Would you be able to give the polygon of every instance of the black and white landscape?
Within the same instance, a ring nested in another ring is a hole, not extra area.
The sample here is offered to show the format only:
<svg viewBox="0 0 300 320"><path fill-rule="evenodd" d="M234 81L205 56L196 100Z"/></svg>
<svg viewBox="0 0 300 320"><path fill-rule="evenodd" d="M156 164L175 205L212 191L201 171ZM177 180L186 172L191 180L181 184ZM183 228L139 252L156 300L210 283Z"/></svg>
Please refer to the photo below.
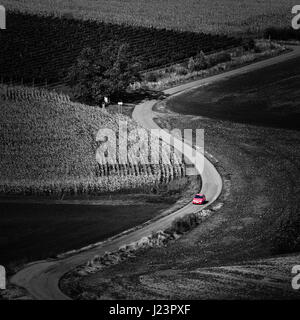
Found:
<svg viewBox="0 0 300 320"><path fill-rule="evenodd" d="M269 300L298 299L300 284L300 189L300 114L299 110L300 94L300 8L292 1L224 0L220 1L104 0L59 0L0 1L0 192L0 266L0 300L241 300ZM188 128L195 136L186 136ZM202 199L197 205L193 199Z"/></svg>

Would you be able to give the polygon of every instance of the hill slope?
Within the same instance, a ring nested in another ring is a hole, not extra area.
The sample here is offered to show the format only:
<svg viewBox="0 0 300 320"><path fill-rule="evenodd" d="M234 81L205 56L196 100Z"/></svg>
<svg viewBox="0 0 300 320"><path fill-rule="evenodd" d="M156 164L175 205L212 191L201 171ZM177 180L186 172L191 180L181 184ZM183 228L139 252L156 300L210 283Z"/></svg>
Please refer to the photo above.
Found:
<svg viewBox="0 0 300 320"><path fill-rule="evenodd" d="M78 194L87 193L91 194L121 190L148 189L160 183L165 183L174 178L184 175L182 163L177 165L173 163L165 164L145 164L129 160L128 164L106 164L105 159L100 160L95 158L101 143L96 141L96 135L100 129L112 129L118 138L119 126L119 121L127 121L128 132L137 127L136 123L131 119L120 114L111 115L98 108L70 102L68 97L50 93L45 90L41 91L28 89L20 87L10 88L1 86L0 90L1 122L0 139L1 143L0 152L1 156L0 169L0 193L58 195L62 193L69 194ZM131 140L128 144L128 159L135 153L134 149L135 141ZM148 154L146 149L141 157Z"/></svg>

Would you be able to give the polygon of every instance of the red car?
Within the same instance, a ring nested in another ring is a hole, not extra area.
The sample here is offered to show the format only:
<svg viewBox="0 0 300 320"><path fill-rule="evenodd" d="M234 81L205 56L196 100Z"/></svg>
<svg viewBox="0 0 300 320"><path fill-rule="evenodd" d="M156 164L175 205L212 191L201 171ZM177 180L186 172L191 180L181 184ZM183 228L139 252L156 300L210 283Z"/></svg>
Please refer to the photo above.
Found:
<svg viewBox="0 0 300 320"><path fill-rule="evenodd" d="M192 203L195 204L204 204L206 202L206 198L204 194L196 194L194 198Z"/></svg>

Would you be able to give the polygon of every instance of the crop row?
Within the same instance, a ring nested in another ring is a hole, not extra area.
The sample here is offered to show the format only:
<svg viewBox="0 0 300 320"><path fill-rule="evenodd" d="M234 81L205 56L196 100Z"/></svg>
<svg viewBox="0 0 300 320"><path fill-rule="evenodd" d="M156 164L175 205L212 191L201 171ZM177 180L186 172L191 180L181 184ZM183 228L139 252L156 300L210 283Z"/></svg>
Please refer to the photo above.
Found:
<svg viewBox="0 0 300 320"><path fill-rule="evenodd" d="M133 142L128 141L128 164L117 163L113 164L98 161L96 155L100 144L96 140L97 133L102 128L111 129L118 134L120 120L127 122L128 131L137 128L137 124L131 119L123 115L117 114L112 115L98 108L70 102L67 96L62 95L48 91L21 87L9 87L0 85L0 104L1 112L0 137L0 192L18 194L52 194L58 195L62 193L74 194L111 192L130 189L147 190L185 175L185 167L176 154L170 155L166 153L167 148L162 145L162 151L161 160L156 164L145 164L142 160L134 160ZM147 157L148 153L142 149L140 159Z"/></svg>
<svg viewBox="0 0 300 320"><path fill-rule="evenodd" d="M229 35L238 34L260 33L266 28L271 26L286 27L290 25L291 17L291 9L297 2L294 0L270 0L266 1L256 0L252 1L246 0L175 0L171 1L161 0L87 0L22 0L1 0L1 3L8 9L12 9L35 13L42 15L50 15L72 17L79 19L92 19L97 21L112 22L120 24L127 24L139 26L162 28L219 34L225 33Z"/></svg>
<svg viewBox="0 0 300 320"><path fill-rule="evenodd" d="M13 86L2 84L0 86L0 96L2 100L17 101L29 101L27 102L34 101L55 101L58 103L69 103L71 98L67 95L53 91L45 90L47 89L42 89L30 88L22 86Z"/></svg>
<svg viewBox="0 0 300 320"><path fill-rule="evenodd" d="M206 52L218 51L239 44L240 40L224 36L211 35L202 33L181 32L169 30L121 25L103 23L92 21L84 21L62 18L46 17L12 12L8 12L7 19L7 30L0 33L1 50L0 55L0 77L3 82L19 82L26 84L37 84L42 85L62 81L68 68L75 62L76 58L84 47L96 48L111 40L130 45L131 55L137 58L141 63L143 70L179 61L191 56L195 55L201 51Z"/></svg>

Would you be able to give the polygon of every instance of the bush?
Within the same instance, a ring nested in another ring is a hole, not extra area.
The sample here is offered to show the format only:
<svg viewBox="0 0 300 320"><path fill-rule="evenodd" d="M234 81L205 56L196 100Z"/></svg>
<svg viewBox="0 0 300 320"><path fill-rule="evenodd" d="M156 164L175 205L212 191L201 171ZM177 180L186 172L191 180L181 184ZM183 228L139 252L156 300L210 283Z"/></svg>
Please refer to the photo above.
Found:
<svg viewBox="0 0 300 320"><path fill-rule="evenodd" d="M181 234L186 232L192 229L198 225L198 219L196 215L194 214L190 214L181 218L176 219L172 224L171 230L174 232Z"/></svg>
<svg viewBox="0 0 300 320"><path fill-rule="evenodd" d="M188 65L189 66L187 66L189 71L192 72L195 70L195 62L192 56L189 60Z"/></svg>
<svg viewBox="0 0 300 320"><path fill-rule="evenodd" d="M145 80L148 82L156 82L158 79L157 74L153 73L155 72L151 72L147 74L146 73Z"/></svg>
<svg viewBox="0 0 300 320"><path fill-rule="evenodd" d="M188 70L188 69L183 66L179 66L175 68L176 72L176 74L181 75L187 75L189 71Z"/></svg>
<svg viewBox="0 0 300 320"><path fill-rule="evenodd" d="M255 44L255 45L254 49L255 53L259 53L272 49L272 42L267 40L263 40L265 41L257 41Z"/></svg>
<svg viewBox="0 0 300 320"><path fill-rule="evenodd" d="M175 65L173 65L167 68L166 69L166 73L172 73L176 72L176 68Z"/></svg>
<svg viewBox="0 0 300 320"><path fill-rule="evenodd" d="M194 63L195 61L194 70L199 71L207 68L208 66L208 60L205 54L204 54L202 50L195 58Z"/></svg>
<svg viewBox="0 0 300 320"><path fill-rule="evenodd" d="M244 39L242 43L242 46L245 51L249 51L254 49L255 47L255 42L252 38L250 39Z"/></svg>
<svg viewBox="0 0 300 320"><path fill-rule="evenodd" d="M222 53L215 54L209 57L208 60L209 67L212 67L218 64L230 61L231 60L231 56L230 53L226 52L220 52Z"/></svg>
<svg viewBox="0 0 300 320"><path fill-rule="evenodd" d="M259 53L271 50L283 48L282 46L278 44L268 40L260 40L255 43L255 46L254 51L257 53Z"/></svg>

